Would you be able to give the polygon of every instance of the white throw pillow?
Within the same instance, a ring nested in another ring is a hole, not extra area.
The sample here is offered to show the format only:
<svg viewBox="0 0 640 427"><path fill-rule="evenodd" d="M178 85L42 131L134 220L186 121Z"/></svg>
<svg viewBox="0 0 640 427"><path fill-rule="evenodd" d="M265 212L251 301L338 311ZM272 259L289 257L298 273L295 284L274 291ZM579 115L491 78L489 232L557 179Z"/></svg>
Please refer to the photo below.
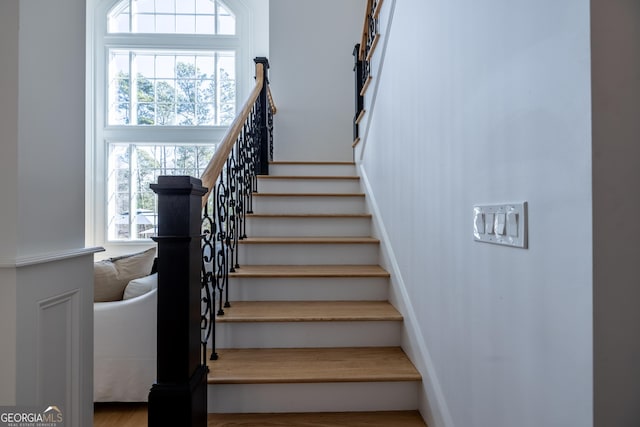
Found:
<svg viewBox="0 0 640 427"><path fill-rule="evenodd" d="M124 291L123 300L134 298L147 293L152 290L157 288L157 273L140 278L132 280L126 286Z"/></svg>
<svg viewBox="0 0 640 427"><path fill-rule="evenodd" d="M151 273L156 251L155 246L143 252L112 258L94 263L94 302L104 302L121 300L123 295L124 290L129 281L149 275Z"/></svg>

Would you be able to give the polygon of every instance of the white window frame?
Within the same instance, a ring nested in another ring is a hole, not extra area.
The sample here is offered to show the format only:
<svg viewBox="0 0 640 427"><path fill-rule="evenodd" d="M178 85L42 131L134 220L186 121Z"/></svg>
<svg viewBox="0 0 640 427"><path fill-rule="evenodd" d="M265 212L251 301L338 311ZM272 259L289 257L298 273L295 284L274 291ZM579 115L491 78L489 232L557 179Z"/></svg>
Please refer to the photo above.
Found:
<svg viewBox="0 0 640 427"><path fill-rule="evenodd" d="M228 126L153 126L107 125L108 99L107 63L110 48L172 49L193 51L232 50L236 51L236 111L240 108L241 102L252 87L254 78L253 53L253 35L251 10L242 0L222 1L236 15L236 35L141 34L135 33L107 33L108 12L121 0L95 0L95 7L88 7L87 56L87 109L86 192L85 232L87 244L93 246L102 246L113 254L145 248L154 243L150 240L109 241L107 237L107 176L108 144L112 142L140 142L176 144L184 143L205 144L219 142L227 131Z"/></svg>

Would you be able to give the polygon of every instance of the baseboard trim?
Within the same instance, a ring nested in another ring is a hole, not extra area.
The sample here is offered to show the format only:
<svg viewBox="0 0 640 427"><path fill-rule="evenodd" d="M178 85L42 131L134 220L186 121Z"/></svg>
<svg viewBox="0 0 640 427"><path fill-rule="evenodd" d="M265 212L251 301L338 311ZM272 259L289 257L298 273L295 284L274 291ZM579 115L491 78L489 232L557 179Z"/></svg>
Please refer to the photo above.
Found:
<svg viewBox="0 0 640 427"><path fill-rule="evenodd" d="M100 247L88 247L82 248L61 251L15 257L16 258L0 258L0 268L19 268L53 262L68 259L85 256L104 251L104 248Z"/></svg>
<svg viewBox="0 0 640 427"><path fill-rule="evenodd" d="M391 273L392 296L391 301L403 315L406 333L401 346L422 376L422 392L419 398L419 405L421 414L429 426L440 427L454 427L450 412L443 393L429 352L420 327L399 266L385 226L382 220L381 212L374 195L364 167L359 164L358 169L369 210L372 215L374 229L380 242L382 261L382 266Z"/></svg>

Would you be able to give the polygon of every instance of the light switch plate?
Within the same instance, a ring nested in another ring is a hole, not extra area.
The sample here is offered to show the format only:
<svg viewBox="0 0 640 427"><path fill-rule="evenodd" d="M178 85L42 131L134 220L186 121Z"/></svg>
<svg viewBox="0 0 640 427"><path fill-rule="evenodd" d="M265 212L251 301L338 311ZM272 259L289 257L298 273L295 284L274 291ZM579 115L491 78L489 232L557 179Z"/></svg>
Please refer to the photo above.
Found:
<svg viewBox="0 0 640 427"><path fill-rule="evenodd" d="M524 248L528 248L528 221L527 202L518 202L516 203L492 204L474 205L473 209L474 215L474 241ZM488 226L490 219L496 218L496 223L494 227L486 227L485 233L478 233L478 216L483 218ZM501 218L501 226L498 226L499 218Z"/></svg>

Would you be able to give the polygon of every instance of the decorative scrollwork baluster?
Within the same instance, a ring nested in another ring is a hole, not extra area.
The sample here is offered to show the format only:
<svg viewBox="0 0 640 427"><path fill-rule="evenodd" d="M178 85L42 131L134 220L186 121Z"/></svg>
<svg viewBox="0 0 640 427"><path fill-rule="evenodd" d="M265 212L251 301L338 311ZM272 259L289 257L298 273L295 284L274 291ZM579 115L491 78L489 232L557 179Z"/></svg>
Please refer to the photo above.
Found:
<svg viewBox="0 0 640 427"><path fill-rule="evenodd" d="M224 292L228 283L228 265L227 242L226 231L228 220L228 212L226 208L226 202L228 198L228 190L226 186L226 170L223 170L222 174L216 185L214 197L214 213L217 226L217 234L215 240L216 245L215 250L214 276L219 298L219 304L218 315L224 315L223 304L224 296ZM230 306L227 300L224 304L225 307Z"/></svg>
<svg viewBox="0 0 640 427"><path fill-rule="evenodd" d="M274 150L273 141L273 111L272 107L270 103L268 103L267 110L267 127L269 142L269 160L272 161L273 159L273 148Z"/></svg>
<svg viewBox="0 0 640 427"><path fill-rule="evenodd" d="M216 225L209 213L209 203L204 207L202 225L202 252L201 275L201 299L202 303L201 316L201 333L202 357L203 365L206 365L206 346L209 341L215 342L215 317L214 312L215 296L212 292L212 287L214 278L213 263L216 229ZM211 356L211 360L217 360L218 355L213 348Z"/></svg>
<svg viewBox="0 0 640 427"><path fill-rule="evenodd" d="M257 173L267 173L268 169L261 169L261 163L265 160L263 156L267 154L270 161L273 157L273 113L267 100L266 58L257 58L255 62L264 64L259 69L263 70L263 87L259 96L252 105L240 130L230 151L224 151L227 157L215 183L211 187L210 198L204 206L202 232L202 298L203 312L201 319L203 358L206 353L206 344L210 338L213 349L211 359L214 360L218 357L215 351L215 316L221 316L225 314L224 308L231 307L229 300L229 274L239 267L239 240L247 238L246 213L253 214L253 195L257 190Z"/></svg>

